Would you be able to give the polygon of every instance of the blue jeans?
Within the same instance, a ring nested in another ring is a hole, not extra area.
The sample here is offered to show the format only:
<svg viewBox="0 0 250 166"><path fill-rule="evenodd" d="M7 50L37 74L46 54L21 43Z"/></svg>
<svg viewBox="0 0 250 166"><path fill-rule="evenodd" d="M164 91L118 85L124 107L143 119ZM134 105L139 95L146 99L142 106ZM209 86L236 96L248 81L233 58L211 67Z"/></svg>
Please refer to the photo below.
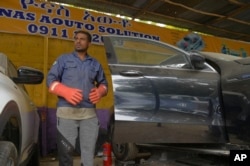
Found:
<svg viewBox="0 0 250 166"><path fill-rule="evenodd" d="M73 166L73 155L72 157L73 152L76 148L76 140L79 135L80 148L81 152L81 162L82 162L84 166L93 166L94 164L94 157L95 147L97 139L99 127L98 119L96 117L94 118L80 120L76 120L59 118L57 119L58 139L58 148L59 166L67 165L68 166Z"/></svg>

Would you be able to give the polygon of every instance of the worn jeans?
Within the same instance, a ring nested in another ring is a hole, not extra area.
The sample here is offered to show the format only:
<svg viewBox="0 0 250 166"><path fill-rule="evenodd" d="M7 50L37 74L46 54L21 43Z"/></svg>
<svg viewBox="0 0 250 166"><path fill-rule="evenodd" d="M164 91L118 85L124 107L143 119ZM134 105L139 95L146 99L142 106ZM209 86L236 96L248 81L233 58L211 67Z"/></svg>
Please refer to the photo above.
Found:
<svg viewBox="0 0 250 166"><path fill-rule="evenodd" d="M96 117L94 118L80 120L76 120L59 118L57 120L58 137L57 141L58 147L59 162L59 166L73 166L73 158L72 154L76 148L76 140L79 135L80 144L81 156L81 162L82 162L84 166L93 166L94 164L94 157L95 147L97 139L99 127L98 119Z"/></svg>

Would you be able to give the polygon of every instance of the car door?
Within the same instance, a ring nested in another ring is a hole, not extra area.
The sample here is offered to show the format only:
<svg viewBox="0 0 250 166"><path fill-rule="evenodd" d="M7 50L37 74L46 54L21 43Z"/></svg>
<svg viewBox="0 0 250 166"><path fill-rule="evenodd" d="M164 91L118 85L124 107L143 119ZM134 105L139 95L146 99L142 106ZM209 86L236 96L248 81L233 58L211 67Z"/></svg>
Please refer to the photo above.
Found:
<svg viewBox="0 0 250 166"><path fill-rule="evenodd" d="M156 41L139 38L120 36L104 36L104 43L112 76L113 89L115 97L114 115L115 116L114 139L118 142L178 143L196 142L194 143L217 142L212 139L207 134L208 128L211 122L209 117L210 113L211 103L218 104L218 88L219 74L207 64L205 69L199 70L193 67L188 53L173 46Z"/></svg>

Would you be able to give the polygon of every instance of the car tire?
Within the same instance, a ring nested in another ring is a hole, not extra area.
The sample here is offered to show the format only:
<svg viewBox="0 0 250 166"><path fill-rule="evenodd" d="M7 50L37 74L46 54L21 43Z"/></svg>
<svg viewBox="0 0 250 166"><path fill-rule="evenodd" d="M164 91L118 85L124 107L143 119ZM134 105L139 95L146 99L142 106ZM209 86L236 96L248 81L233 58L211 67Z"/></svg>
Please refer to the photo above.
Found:
<svg viewBox="0 0 250 166"><path fill-rule="evenodd" d="M133 143L128 143L120 144L113 142L113 138L114 122L114 117L115 116L111 117L108 128L108 141L111 142L112 150L112 151L116 158L116 160L124 161L135 160L138 154L138 150L139 152L137 145Z"/></svg>
<svg viewBox="0 0 250 166"><path fill-rule="evenodd" d="M124 161L135 160L138 154L138 150L137 146L133 143L116 144L112 143L112 149L115 156L117 160Z"/></svg>
<svg viewBox="0 0 250 166"><path fill-rule="evenodd" d="M17 152L17 150L15 146L12 142L6 141L0 141L0 165L3 166L17 166L18 157Z"/></svg>
<svg viewBox="0 0 250 166"><path fill-rule="evenodd" d="M39 166L40 164L40 151L39 146L37 143L34 147L34 148L31 158L30 158L28 163L27 166Z"/></svg>

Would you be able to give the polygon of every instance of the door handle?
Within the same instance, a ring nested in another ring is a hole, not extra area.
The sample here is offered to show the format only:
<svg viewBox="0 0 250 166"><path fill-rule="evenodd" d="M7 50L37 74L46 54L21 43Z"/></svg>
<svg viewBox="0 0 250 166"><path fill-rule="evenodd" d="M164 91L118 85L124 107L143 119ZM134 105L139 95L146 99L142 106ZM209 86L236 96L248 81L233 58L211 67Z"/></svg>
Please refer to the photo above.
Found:
<svg viewBox="0 0 250 166"><path fill-rule="evenodd" d="M120 75L130 77L136 77L143 76L143 74L139 71L133 70L129 70L127 71L123 71L119 72Z"/></svg>

